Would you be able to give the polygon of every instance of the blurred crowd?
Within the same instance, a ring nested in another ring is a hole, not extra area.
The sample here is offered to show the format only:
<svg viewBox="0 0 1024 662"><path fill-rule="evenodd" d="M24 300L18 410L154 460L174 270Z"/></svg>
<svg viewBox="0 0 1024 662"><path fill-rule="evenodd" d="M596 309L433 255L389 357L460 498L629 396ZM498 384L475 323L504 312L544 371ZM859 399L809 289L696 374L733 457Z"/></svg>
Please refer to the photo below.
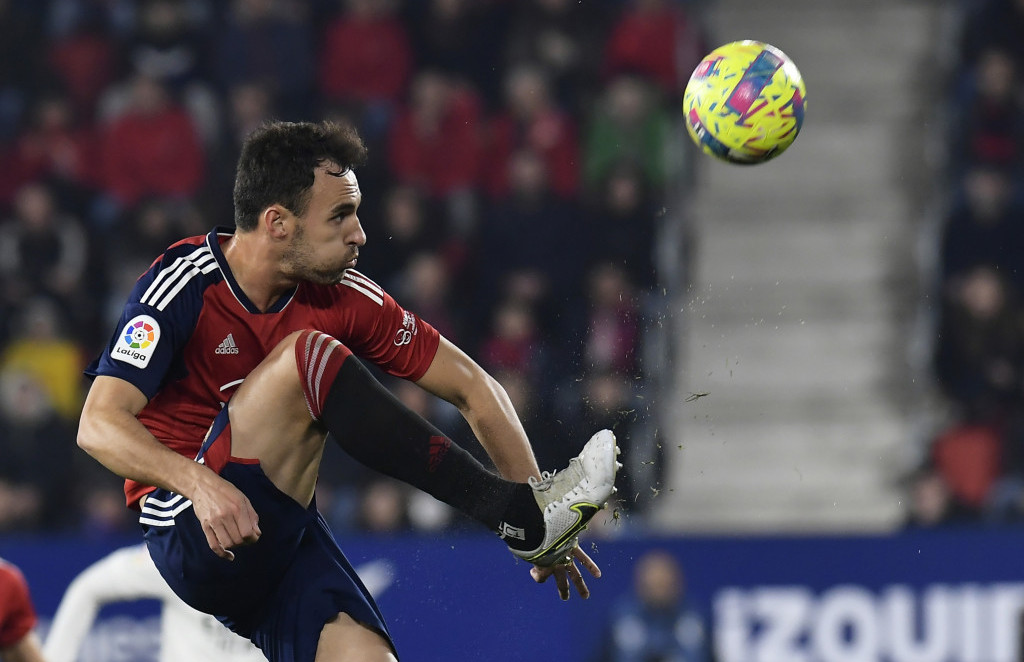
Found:
<svg viewBox="0 0 1024 662"><path fill-rule="evenodd" d="M909 522L913 527L952 524L1003 524L1024 521L1024 185L1024 0L971 0L959 3L958 38L947 88L949 120L946 127L943 215L939 234L937 280L938 305L932 366L943 397L951 406L952 416L930 440L924 461L911 478L912 495Z"/></svg>
<svg viewBox="0 0 1024 662"><path fill-rule="evenodd" d="M75 446L75 427L86 387L81 368L105 347L132 283L171 242L230 223L233 170L243 137L264 120L344 119L356 123L371 150L370 164L359 172L368 240L359 267L492 371L512 396L545 469L560 468L601 427L613 427L626 443L622 508L641 515L658 480L660 444L630 447L651 420L646 334L663 312L665 278L654 258L667 190L679 189L686 152L676 110L684 82L706 47L696 10L680 0L0 0L0 531L78 531L92 536L133 526L116 480ZM336 528L386 532L459 526L440 504L354 466L330 445L317 498ZM476 445L456 411L406 384L391 384L407 403L469 447Z"/></svg>

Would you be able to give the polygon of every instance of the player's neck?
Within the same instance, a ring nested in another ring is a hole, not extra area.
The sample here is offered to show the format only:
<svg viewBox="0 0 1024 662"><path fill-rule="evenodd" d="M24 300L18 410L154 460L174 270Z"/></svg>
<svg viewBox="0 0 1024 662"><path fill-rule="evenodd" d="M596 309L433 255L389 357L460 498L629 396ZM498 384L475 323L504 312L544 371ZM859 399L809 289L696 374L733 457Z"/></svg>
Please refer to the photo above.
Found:
<svg viewBox="0 0 1024 662"><path fill-rule="evenodd" d="M273 247L256 233L234 234L223 246L224 257L238 285L252 303L261 311L266 311L296 284L293 280L283 276L277 268L279 261L273 251Z"/></svg>

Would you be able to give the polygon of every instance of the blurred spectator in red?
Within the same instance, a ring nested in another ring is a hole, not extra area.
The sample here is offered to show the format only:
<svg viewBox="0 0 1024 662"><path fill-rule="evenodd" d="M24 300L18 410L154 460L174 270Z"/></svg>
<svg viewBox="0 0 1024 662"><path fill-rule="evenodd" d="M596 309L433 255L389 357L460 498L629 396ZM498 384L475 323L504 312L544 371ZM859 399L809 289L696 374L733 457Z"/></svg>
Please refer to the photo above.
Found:
<svg viewBox="0 0 1024 662"><path fill-rule="evenodd" d="M43 94L34 105L28 126L19 134L16 145L16 157L18 177L21 183L43 178L56 188L56 193L68 204L84 210L87 194L97 185L97 174L95 168L98 147L96 135L91 126L76 122L74 109L66 96L58 93Z"/></svg>
<svg viewBox="0 0 1024 662"><path fill-rule="evenodd" d="M936 375L944 394L962 410L964 419L992 422L1002 422L1011 408L1019 406L1024 362L1024 324L1019 303L1002 276L990 266L980 265L962 274L947 285L943 303L934 360Z"/></svg>
<svg viewBox="0 0 1024 662"><path fill-rule="evenodd" d="M309 24L308 7L303 3L291 0L232 0L225 28L217 37L217 70L221 87L233 97L238 89L262 88L270 107L277 108L284 118L306 119L315 87L315 44L313 32Z"/></svg>
<svg viewBox="0 0 1024 662"><path fill-rule="evenodd" d="M674 98L682 90L693 69L703 56L706 49L704 40L696 25L674 0L630 0L627 7L613 26L607 42L605 57L605 73L609 76L625 73L640 74L653 80L669 98Z"/></svg>
<svg viewBox="0 0 1024 662"><path fill-rule="evenodd" d="M128 108L109 123L101 139L102 187L119 209L129 209L145 196L158 195L178 198L193 196L199 191L205 169L204 154L195 125L185 109L172 100L166 88L157 81L137 73L131 83L131 93Z"/></svg>
<svg viewBox="0 0 1024 662"><path fill-rule="evenodd" d="M427 70L416 75L411 87L408 106L401 111L391 128L389 151L392 173L399 183L416 185L432 198L443 199L450 195L468 191L477 185L482 164L480 114L479 102L472 90L455 82L440 72Z"/></svg>
<svg viewBox="0 0 1024 662"><path fill-rule="evenodd" d="M85 278L89 254L87 235L81 223L75 218L57 209L51 190L43 183L30 183L21 188L15 197L13 215L1 223L0 242L0 304L9 310L18 310L35 296L45 296L57 302L67 311L79 311L84 306L89 306Z"/></svg>
<svg viewBox="0 0 1024 662"><path fill-rule="evenodd" d="M511 299L505 299L494 310L490 327L490 333L483 339L479 352L482 365L490 372L518 370L523 373L531 384L536 385L543 374L546 364L544 344L532 309L525 303Z"/></svg>
<svg viewBox="0 0 1024 662"><path fill-rule="evenodd" d="M487 190L494 198L506 195L510 189L509 175L511 157L519 150L527 149L536 152L544 160L551 190L563 197L574 196L578 191L579 168L578 131L575 119L559 108L552 97L548 81L542 70L535 66L523 64L512 68L505 78L506 105L504 109L491 122L487 147L487 159L490 169Z"/></svg>
<svg viewBox="0 0 1024 662"><path fill-rule="evenodd" d="M590 3L586 4L573 0L527 0L514 3L515 11L506 39L505 59L508 66L534 61L550 75L554 94L562 107L581 117L591 106L600 84L601 62L599 55L603 51L610 14L607 8Z"/></svg>
<svg viewBox="0 0 1024 662"><path fill-rule="evenodd" d="M83 14L67 31L47 42L47 62L67 92L74 114L86 121L93 121L98 100L105 89L115 79L117 64L116 43L108 32L105 19L97 8Z"/></svg>
<svg viewBox="0 0 1024 662"><path fill-rule="evenodd" d="M416 66L421 70L430 69L446 73L458 83L471 86L480 92L492 107L499 102L501 70L500 53L497 47L504 39L509 10L505 3L482 2L471 0L426 0L421 2L406 3L405 23L410 28Z"/></svg>
<svg viewBox="0 0 1024 662"><path fill-rule="evenodd" d="M326 27L323 45L319 54L319 91L328 102L354 108L361 127L371 140L385 130L400 99L413 68L411 46L405 27L396 13L393 0L344 0L345 11Z"/></svg>
<svg viewBox="0 0 1024 662"><path fill-rule="evenodd" d="M613 371L631 377L639 376L639 346L641 335L641 312L637 294L624 269L615 263L602 263L593 267L587 275L587 297L589 308L583 351L584 364L588 370Z"/></svg>
<svg viewBox="0 0 1024 662"><path fill-rule="evenodd" d="M631 282L648 291L658 283L655 255L658 215L644 180L638 169L630 165L620 164L612 170L594 192L585 222L590 263L611 262L625 270Z"/></svg>
<svg viewBox="0 0 1024 662"><path fill-rule="evenodd" d="M1021 166L1024 154L1024 106L1022 102L1018 69L1007 52L999 49L986 49L980 56L967 79L966 89L961 93L959 103L953 103L950 160L955 175L963 168L978 165L1007 168Z"/></svg>
<svg viewBox="0 0 1024 662"><path fill-rule="evenodd" d="M983 511L1003 469L1003 442L999 428L993 424L980 421L965 421L956 423L940 433L932 443L930 460L950 491L953 500L976 516Z"/></svg>
<svg viewBox="0 0 1024 662"><path fill-rule="evenodd" d="M662 105L659 94L642 78L631 75L621 75L613 79L605 88L601 98L588 115L585 140L584 161L584 175L587 186L592 190L598 188L615 168L631 165L644 176L644 190L662 191L675 174L672 167L678 160L677 154L683 151L675 139L672 119Z"/></svg>

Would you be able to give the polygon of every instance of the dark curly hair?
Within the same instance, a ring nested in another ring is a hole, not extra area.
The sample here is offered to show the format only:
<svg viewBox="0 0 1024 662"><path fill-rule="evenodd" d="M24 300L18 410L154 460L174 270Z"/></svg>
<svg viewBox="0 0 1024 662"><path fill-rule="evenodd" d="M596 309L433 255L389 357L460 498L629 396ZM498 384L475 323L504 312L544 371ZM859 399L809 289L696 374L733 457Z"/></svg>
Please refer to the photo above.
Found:
<svg viewBox="0 0 1024 662"><path fill-rule="evenodd" d="M330 122L270 122L253 131L244 142L237 167L233 196L235 224L239 231L250 231L257 227L259 214L272 204L280 204L300 217L308 205L315 169L326 162L336 164L343 172L365 164L367 150L356 130L349 125Z"/></svg>

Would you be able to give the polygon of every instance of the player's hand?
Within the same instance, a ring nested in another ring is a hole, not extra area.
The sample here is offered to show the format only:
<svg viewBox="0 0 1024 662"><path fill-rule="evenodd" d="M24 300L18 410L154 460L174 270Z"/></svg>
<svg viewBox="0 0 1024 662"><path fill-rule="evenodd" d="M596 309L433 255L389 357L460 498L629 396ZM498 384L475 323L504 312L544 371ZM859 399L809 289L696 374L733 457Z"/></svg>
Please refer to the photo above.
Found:
<svg viewBox="0 0 1024 662"><path fill-rule="evenodd" d="M572 582L581 598L586 599L590 597L590 592L579 569L576 564L576 560L596 578L601 576L600 567L577 545L568 554L563 562L550 566L533 566L530 571L532 577L538 583L545 583L553 574L560 597L564 602L570 598L570 581Z"/></svg>
<svg viewBox="0 0 1024 662"><path fill-rule="evenodd" d="M235 559L231 548L236 546L255 543L261 534L258 524L258 516L247 497L231 483L209 470L209 475L200 480L191 497L195 513L206 536L209 548L220 557L229 560Z"/></svg>

